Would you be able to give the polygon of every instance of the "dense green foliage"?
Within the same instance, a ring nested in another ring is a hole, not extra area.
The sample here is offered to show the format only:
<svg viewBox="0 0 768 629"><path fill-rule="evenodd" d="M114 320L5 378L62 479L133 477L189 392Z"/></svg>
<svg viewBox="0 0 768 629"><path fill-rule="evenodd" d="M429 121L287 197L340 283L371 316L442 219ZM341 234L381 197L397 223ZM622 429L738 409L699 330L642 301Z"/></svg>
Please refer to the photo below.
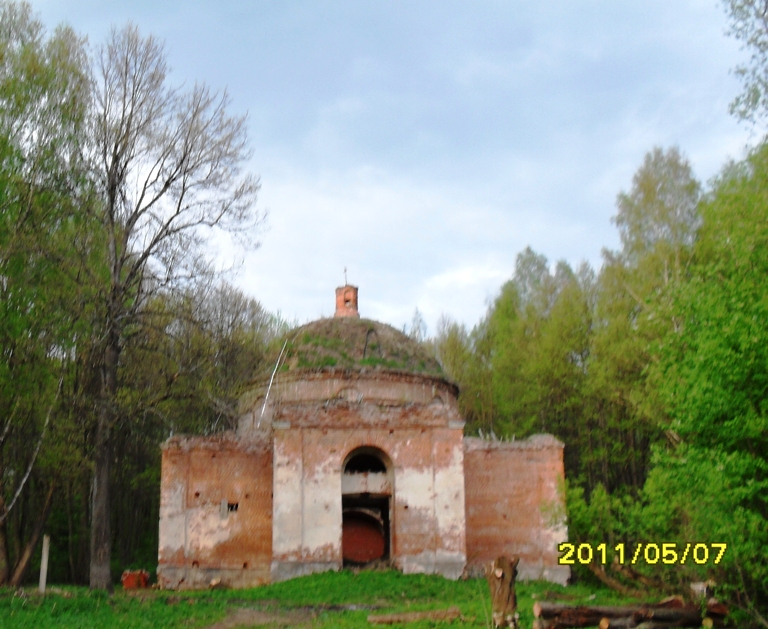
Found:
<svg viewBox="0 0 768 629"><path fill-rule="evenodd" d="M768 158L768 145L760 146L744 163L726 171L702 207L703 221L689 277L673 292L671 305L678 327L660 342L655 352L659 359L651 370L669 418L665 425L680 440L678 447L660 449L647 487L649 504L675 524L671 531L682 537L727 541L732 548L721 568L720 581L750 610L765 609L768 602L768 346Z"/></svg>
<svg viewBox="0 0 768 629"><path fill-rule="evenodd" d="M638 542L729 544L721 564L638 565L637 572L613 575L626 587L686 592L691 581L713 579L720 595L732 600L753 623L766 621L759 611L768 601L768 327L768 146L760 146L742 164L730 164L704 197L685 160L676 149L651 151L634 178L630 192L619 194L616 222L621 234L622 250L604 253L605 262L597 275L585 266L575 273L562 261L551 271L547 260L529 249L518 256L514 277L503 287L484 320L471 333L445 319L433 344L446 370L462 387L462 404L472 430L522 436L546 430L564 441L571 538L582 543L635 546Z"/></svg>
<svg viewBox="0 0 768 629"><path fill-rule="evenodd" d="M271 340L285 328L256 302L226 285L213 283L197 251L207 205L222 200L214 194L195 204L193 192L184 196L184 185L201 184L193 167L165 173L168 194L195 207L196 215L172 214L144 251L137 249L158 216L162 193L131 219L123 182L115 182L121 209L109 217L97 149L121 121L97 113L99 84L92 79L96 61L71 29L61 27L49 35L33 15L29 4L2 1L0 12L0 584L24 582L44 528L53 537L51 580L88 582L94 466L98 460L114 462L107 486L120 498L109 511L114 574L131 565L153 566L156 562L160 443L175 431L208 432L232 428L241 385L259 368ZM188 151L203 142L216 164L209 170L203 157L194 163L215 179L207 189L237 185L226 206L245 222L257 183L239 172L239 158L245 148L241 118L226 117L225 101L214 107L214 95L202 90L193 106L198 119L214 108L218 128L228 139L188 136ZM162 49L130 28L113 35L153 54L162 67ZM146 159L156 145L158 126L143 125L157 135L138 152L125 147L130 159ZM100 417L109 421L100 442L96 435ZM185 184L171 185L176 172L183 174ZM169 111L162 123L176 120L176 111ZM123 164L123 176L133 165ZM163 105L182 103L170 98ZM195 237L182 239L192 229ZM170 167L168 154L161 162Z"/></svg>

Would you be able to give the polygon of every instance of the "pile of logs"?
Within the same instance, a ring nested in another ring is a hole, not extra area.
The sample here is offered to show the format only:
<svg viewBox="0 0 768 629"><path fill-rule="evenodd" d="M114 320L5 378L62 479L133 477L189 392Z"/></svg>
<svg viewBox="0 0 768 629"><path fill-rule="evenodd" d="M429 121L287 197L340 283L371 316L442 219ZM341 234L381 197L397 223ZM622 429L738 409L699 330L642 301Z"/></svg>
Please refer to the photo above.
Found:
<svg viewBox="0 0 768 629"><path fill-rule="evenodd" d="M701 607L697 605L686 605L680 597L672 597L654 605L645 605L612 607L606 606L573 606L543 602L537 602L532 606L535 619L533 629L553 629L587 627L597 627L601 629L664 629L682 627L722 627L728 610L726 606L710 598L703 617Z"/></svg>

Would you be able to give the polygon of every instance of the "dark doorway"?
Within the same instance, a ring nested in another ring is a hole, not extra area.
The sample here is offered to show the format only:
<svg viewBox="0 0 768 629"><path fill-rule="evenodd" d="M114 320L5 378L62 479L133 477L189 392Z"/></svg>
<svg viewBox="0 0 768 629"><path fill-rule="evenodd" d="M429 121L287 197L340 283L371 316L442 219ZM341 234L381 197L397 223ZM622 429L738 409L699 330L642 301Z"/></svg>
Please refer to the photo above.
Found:
<svg viewBox="0 0 768 629"><path fill-rule="evenodd" d="M364 496L342 496L342 551L344 565L363 565L374 561L387 560L390 554L389 497L372 497Z"/></svg>
<svg viewBox="0 0 768 629"><path fill-rule="evenodd" d="M390 507L392 494L391 465L386 454L376 448L362 447L352 452L347 458L343 468L342 491L342 552L344 565L361 566L390 558Z"/></svg>

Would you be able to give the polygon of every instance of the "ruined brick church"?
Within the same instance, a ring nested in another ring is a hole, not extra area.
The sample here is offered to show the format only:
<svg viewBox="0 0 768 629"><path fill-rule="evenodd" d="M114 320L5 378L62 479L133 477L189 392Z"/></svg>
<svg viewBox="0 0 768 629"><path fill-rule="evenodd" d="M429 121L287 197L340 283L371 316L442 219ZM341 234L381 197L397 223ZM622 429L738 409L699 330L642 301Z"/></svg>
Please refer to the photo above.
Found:
<svg viewBox="0 0 768 629"><path fill-rule="evenodd" d="M466 437L457 404L458 388L445 377L436 361L418 344L391 326L359 317L357 288L348 284L336 290L336 316L311 323L289 332L274 370L256 378L242 400L238 432L212 436L173 436L163 444L159 538L158 582L165 588L201 588L214 582L233 587L248 587L345 566L385 562L407 573L437 573L453 579L480 571L483 565L502 554L520 556L519 576L565 583L569 568L557 564L557 545L566 539L562 491L563 444L550 435L536 435L522 441L502 442Z"/></svg>

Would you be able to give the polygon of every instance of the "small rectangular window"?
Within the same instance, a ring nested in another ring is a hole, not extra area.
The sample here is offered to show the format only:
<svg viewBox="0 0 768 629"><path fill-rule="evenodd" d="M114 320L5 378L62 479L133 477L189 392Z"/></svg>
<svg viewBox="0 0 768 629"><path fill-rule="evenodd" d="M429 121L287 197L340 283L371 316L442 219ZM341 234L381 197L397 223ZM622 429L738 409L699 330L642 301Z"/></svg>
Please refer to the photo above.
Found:
<svg viewBox="0 0 768 629"><path fill-rule="evenodd" d="M229 513L238 511L239 503L237 502L229 502L225 499L223 499L220 504L220 519L226 519Z"/></svg>

